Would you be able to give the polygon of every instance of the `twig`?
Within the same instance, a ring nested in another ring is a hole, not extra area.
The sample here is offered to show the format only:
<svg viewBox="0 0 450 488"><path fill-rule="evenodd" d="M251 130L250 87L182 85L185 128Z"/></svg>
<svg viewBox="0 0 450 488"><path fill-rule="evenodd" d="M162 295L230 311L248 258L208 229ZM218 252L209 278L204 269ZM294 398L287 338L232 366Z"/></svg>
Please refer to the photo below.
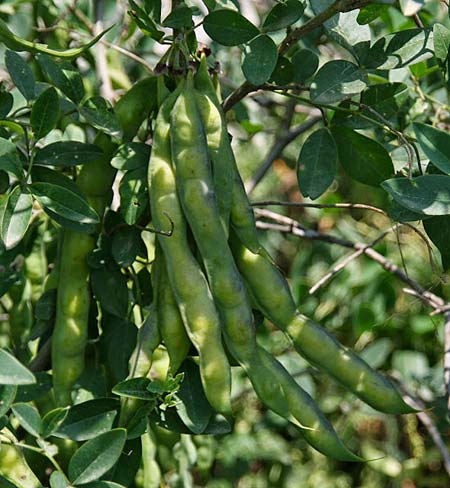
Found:
<svg viewBox="0 0 450 488"><path fill-rule="evenodd" d="M386 212L379 208L370 205L355 203L344 203L326 204L303 202L291 202L285 201L268 200L264 201L251 202L251 206L257 207L278 205L282 206L291 207L310 208L327 209L359 209L372 211L383 215L388 216Z"/></svg>
<svg viewBox="0 0 450 488"><path fill-rule="evenodd" d="M247 193L251 193L267 172L271 166L274 160L276 160L288 144L289 144L297 137L308 130L321 120L322 116L313 116L308 120L292 129L284 132L276 137L273 145L269 151L266 157L259 167L250 181L246 186Z"/></svg>
<svg viewBox="0 0 450 488"><path fill-rule="evenodd" d="M397 229L402 225L400 224L396 224L385 231L374 240L363 248L356 251L351 254L339 263L337 264L326 274L312 287L310 288L309 293L311 295L315 293L318 289L322 287L327 283L338 273L342 270L351 262L363 254L364 254L365 250L371 247L372 248L388 234L393 231Z"/></svg>
<svg viewBox="0 0 450 488"><path fill-rule="evenodd" d="M447 410L450 410L450 312L448 311L444 313L444 381L446 394L447 406Z"/></svg>

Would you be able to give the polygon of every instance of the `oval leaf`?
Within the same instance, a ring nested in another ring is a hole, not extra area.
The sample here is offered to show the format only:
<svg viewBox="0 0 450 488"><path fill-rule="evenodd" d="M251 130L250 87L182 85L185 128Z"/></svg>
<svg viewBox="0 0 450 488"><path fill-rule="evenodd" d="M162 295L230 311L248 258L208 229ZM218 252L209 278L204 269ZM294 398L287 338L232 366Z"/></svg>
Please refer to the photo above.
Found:
<svg viewBox="0 0 450 488"><path fill-rule="evenodd" d="M394 174L394 169L390 155L382 145L377 142L350 129L343 127L333 127L331 130L337 147L339 160L347 173L355 180L368 185L377 186L382 182Z"/></svg>
<svg viewBox="0 0 450 488"><path fill-rule="evenodd" d="M415 212L425 215L437 216L450 214L450 176L442 175L425 175L414 178L393 178L382 183L382 187L390 194L392 198L403 206Z"/></svg>
<svg viewBox="0 0 450 488"><path fill-rule="evenodd" d="M117 169L126 170L131 170L143 167L148 165L150 154L150 146L146 144L138 142L131 142L121 145L111 161L111 166Z"/></svg>
<svg viewBox="0 0 450 488"><path fill-rule="evenodd" d="M367 85L367 74L356 65L348 61L342 60L335 60L327 63L322 66L317 73L311 85L311 98L314 102L327 104L334 103L347 99L363 91Z"/></svg>
<svg viewBox="0 0 450 488"><path fill-rule="evenodd" d="M276 66L278 57L277 48L273 40L268 35L259 35L250 42L246 47L244 60L242 66L243 73L248 81L254 85L258 85L262 84L268 80Z"/></svg>
<svg viewBox="0 0 450 488"><path fill-rule="evenodd" d="M6 139L0 138L0 169L12 174L20 180L23 176L23 168L18 156L15 145L10 141Z"/></svg>
<svg viewBox="0 0 450 488"><path fill-rule="evenodd" d="M32 71L28 64L24 61L20 55L13 51L6 50L5 55L5 64L13 82L22 95L29 101L34 99L35 95L35 79Z"/></svg>
<svg viewBox="0 0 450 488"><path fill-rule="evenodd" d="M105 473L116 463L120 456L126 440L126 429L114 429L90 440L80 447L75 453L70 460L68 470L69 478L73 484L82 484L98 480Z"/></svg>
<svg viewBox="0 0 450 488"><path fill-rule="evenodd" d="M435 166L445 173L450 174L450 133L435 128L429 125L418 123L414 123L413 128L421 148L425 154Z"/></svg>
<svg viewBox="0 0 450 488"><path fill-rule="evenodd" d="M335 142L330 132L327 128L322 128L310 135L304 143L299 156L297 166L297 174L299 187L303 195L314 199L323 194L333 181L336 176L338 156Z"/></svg>
<svg viewBox="0 0 450 488"><path fill-rule="evenodd" d="M99 218L95 210L91 208L86 200L79 195L61 186L49 183L33 183L28 187L35 198L36 198L45 210L47 209L59 215L65 219L83 224L95 224L99 223Z"/></svg>
<svg viewBox="0 0 450 488"><path fill-rule="evenodd" d="M59 98L55 88L51 87L46 90L37 98L32 107L30 119L31 125L35 138L39 140L48 134L51 130L55 128L59 118L60 110Z"/></svg>
<svg viewBox="0 0 450 488"><path fill-rule="evenodd" d="M99 147L93 144L82 143L77 141L63 141L50 144L37 151L34 161L36 164L56 166L73 166L88 163L94 161L102 156L103 152Z"/></svg>
<svg viewBox="0 0 450 488"><path fill-rule="evenodd" d="M286 0L278 3L270 10L263 24L263 30L267 32L283 29L294 24L302 15L305 7L302 1L296 0Z"/></svg>
<svg viewBox="0 0 450 488"><path fill-rule="evenodd" d="M318 67L319 63L319 58L315 52L309 49L300 49L293 55L292 59L292 63L294 75L294 82L302 83L309 79L316 71Z"/></svg>
<svg viewBox="0 0 450 488"><path fill-rule="evenodd" d="M21 425L27 432L36 437L40 436L42 429L42 421L38 411L35 407L28 403L17 403L13 404L11 408L15 416Z"/></svg>
<svg viewBox="0 0 450 488"><path fill-rule="evenodd" d="M8 411L15 398L17 390L17 385L0 385L0 418L4 416Z"/></svg>
<svg viewBox="0 0 450 488"><path fill-rule="evenodd" d="M445 216L440 216L432 217L423 221L424 228L428 236L436 247L437 247L441 255L442 264L444 271L450 270L450 248L449 244L450 240L450 216Z"/></svg>
<svg viewBox="0 0 450 488"><path fill-rule="evenodd" d="M45 438L49 436L55 432L60 426L64 421L68 414L68 407L64 408L57 408L49 412L43 417L42 422L42 437Z"/></svg>
<svg viewBox="0 0 450 488"><path fill-rule="evenodd" d="M103 309L114 315L124 318L127 316L128 306L128 290L126 277L119 270L110 270L102 268L103 269L94 269L91 273L91 283L93 292L96 298L101 304Z"/></svg>
<svg viewBox="0 0 450 488"><path fill-rule="evenodd" d="M6 205L5 206L1 223L1 238L7 250L10 249L17 245L22 239L29 226L32 213L32 207L33 203L31 195L28 193L24 193L20 187L16 186L13 190L7 197Z"/></svg>
<svg viewBox="0 0 450 488"><path fill-rule="evenodd" d="M233 10L227 9L221 9L212 12L204 18L203 26L206 32L212 39L220 44L227 46L232 46L245 43L258 35L259 31L255 26L239 13Z"/></svg>

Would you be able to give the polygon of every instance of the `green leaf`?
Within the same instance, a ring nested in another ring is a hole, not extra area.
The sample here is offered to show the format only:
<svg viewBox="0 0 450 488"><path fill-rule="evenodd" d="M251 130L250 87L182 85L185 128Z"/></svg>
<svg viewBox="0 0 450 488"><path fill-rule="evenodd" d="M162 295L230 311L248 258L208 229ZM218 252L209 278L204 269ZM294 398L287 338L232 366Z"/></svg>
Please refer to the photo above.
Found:
<svg viewBox="0 0 450 488"><path fill-rule="evenodd" d="M126 429L114 429L109 432L104 433L82 445L75 453L70 460L68 470L69 478L73 484L82 484L98 480L105 473L116 463L120 456L126 440Z"/></svg>
<svg viewBox="0 0 450 488"><path fill-rule="evenodd" d="M384 50L384 60L377 68L383 70L398 69L411 64L415 64L425 60L433 56L433 32L429 29L409 29L385 36L376 42L375 46Z"/></svg>
<svg viewBox="0 0 450 488"><path fill-rule="evenodd" d="M114 234L112 242L112 254L114 259L118 265L125 268L132 265L138 254L142 253L146 249L139 230L129 226L122 228Z"/></svg>
<svg viewBox="0 0 450 488"><path fill-rule="evenodd" d="M88 99L79 109L81 115L86 119L86 121L94 127L110 135L114 138L120 138L122 132L121 127L112 107L105 99L99 96Z"/></svg>
<svg viewBox="0 0 450 488"><path fill-rule="evenodd" d="M10 185L10 183L9 176L7 172L3 170L0 170L0 195L1 195L5 194L8 189Z"/></svg>
<svg viewBox="0 0 450 488"><path fill-rule="evenodd" d="M1 238L6 248L7 249L11 249L21 241L27 230L31 219L33 202L30 194L23 192L20 186L16 186L9 194L3 212L3 216L1 220Z"/></svg>
<svg viewBox="0 0 450 488"><path fill-rule="evenodd" d="M245 54L242 66L242 70L247 80L254 85L261 85L269 79L276 66L278 58L277 48L273 40L267 35L261 34L250 41L245 48Z"/></svg>
<svg viewBox="0 0 450 488"><path fill-rule="evenodd" d="M33 104L31 112L30 121L35 138L38 140L45 136L56 127L60 114L60 104L58 95L54 87L50 87L39 96Z"/></svg>
<svg viewBox="0 0 450 488"><path fill-rule="evenodd" d="M119 317L125 318L127 316L128 308L128 290L126 277L119 270L94 269L91 273L91 283L94 295L101 305L103 309L110 313Z"/></svg>
<svg viewBox="0 0 450 488"><path fill-rule="evenodd" d="M382 84L371 86L361 94L361 103L371 108L372 111L367 108L362 109L362 114L378 121L380 119L373 113L373 109L384 118L389 119L398 114L402 105L408 100L409 94L408 87L402 83L386 83Z"/></svg>
<svg viewBox="0 0 450 488"><path fill-rule="evenodd" d="M36 400L49 393L52 388L52 378L50 374L43 372L34 373L35 378L35 382L31 384L19 385L17 389L16 400L18 402L31 402Z"/></svg>
<svg viewBox="0 0 450 488"><path fill-rule="evenodd" d="M444 64L448 58L448 55L450 47L450 30L441 24L437 23L433 27L433 34L434 54L437 60L442 64Z"/></svg>
<svg viewBox="0 0 450 488"><path fill-rule="evenodd" d="M192 14L192 10L185 4L181 4L172 11L164 20L162 24L165 28L179 29L188 28L193 26Z"/></svg>
<svg viewBox="0 0 450 488"><path fill-rule="evenodd" d="M381 16L389 7L388 5L380 4L371 4L364 7L359 10L357 18L357 22L362 25L367 24L371 22Z"/></svg>
<svg viewBox="0 0 450 488"><path fill-rule="evenodd" d="M436 167L446 174L450 174L450 135L447 131L443 131L426 124L418 123L414 123L413 128L419 144L425 154Z"/></svg>
<svg viewBox="0 0 450 488"><path fill-rule="evenodd" d="M450 240L450 216L444 215L446 216L440 216L432 217L423 221L424 228L428 236L436 247L437 247L441 255L442 264L444 271L448 271L450 268L450 248L449 244Z"/></svg>
<svg viewBox="0 0 450 488"><path fill-rule="evenodd" d="M124 170L131 170L143 167L147 167L148 165L150 154L150 145L139 142L130 142L120 146L111 161L111 166L117 169Z"/></svg>
<svg viewBox="0 0 450 488"><path fill-rule="evenodd" d="M11 406L12 411L22 427L29 433L35 437L39 437L42 431L42 420L37 409L32 405L28 403L16 403Z"/></svg>
<svg viewBox="0 0 450 488"><path fill-rule="evenodd" d="M384 147L376 141L345 127L333 127L331 130L337 147L339 160L347 173L355 180L368 185L376 186L394 174L394 169L390 155Z"/></svg>
<svg viewBox="0 0 450 488"><path fill-rule="evenodd" d="M44 292L36 303L34 313L36 318L40 320L49 320L55 316L56 310L56 291L58 290L54 289L49 289Z"/></svg>
<svg viewBox="0 0 450 488"><path fill-rule="evenodd" d="M0 417L3 417L9 410L15 398L17 390L17 385L6 385L0 384Z"/></svg>
<svg viewBox="0 0 450 488"><path fill-rule="evenodd" d="M126 488L125 486L115 482L109 481L94 481L94 482L83 484L83 488Z"/></svg>
<svg viewBox="0 0 450 488"><path fill-rule="evenodd" d="M5 64L13 82L17 88L27 101L33 100L35 96L35 79L32 71L28 64L24 61L20 55L13 51L6 50L5 55Z"/></svg>
<svg viewBox="0 0 450 488"><path fill-rule="evenodd" d="M59 428L66 418L68 414L68 407L64 408L57 408L48 412L42 419L42 437L45 438L51 435Z"/></svg>
<svg viewBox="0 0 450 488"><path fill-rule="evenodd" d="M430 374L430 369L427 356L421 352L405 350L395 350L392 356L392 368L397 371L408 381L415 380L420 381Z"/></svg>
<svg viewBox="0 0 450 488"><path fill-rule="evenodd" d="M309 49L301 49L296 51L291 60L293 68L294 81L298 83L303 83L311 77L316 71L318 67L319 63L319 58L315 52Z"/></svg>
<svg viewBox="0 0 450 488"><path fill-rule="evenodd" d="M23 168L18 156L17 152L16 147L12 142L6 139L0 138L0 169L12 174L20 180L24 177L23 172Z"/></svg>
<svg viewBox="0 0 450 488"><path fill-rule="evenodd" d="M70 486L69 482L68 481L62 472L58 471L53 471L49 479L50 484L50 488L69 488Z"/></svg>
<svg viewBox="0 0 450 488"><path fill-rule="evenodd" d="M305 197L309 197L315 199L322 195L331 184L335 177L337 169L338 155L335 142L330 132L327 128L322 128L311 134L303 144L297 163L297 175L300 190Z"/></svg>
<svg viewBox="0 0 450 488"><path fill-rule="evenodd" d="M388 212L390 218L398 222L407 222L418 221L426 218L426 216L412 211L404 207L394 200L392 200L391 205Z"/></svg>
<svg viewBox="0 0 450 488"><path fill-rule="evenodd" d="M72 179L58 171L42 166L34 165L31 172L32 183L47 183L63 187L70 192L74 193L82 198L86 198L77 185Z"/></svg>
<svg viewBox="0 0 450 488"><path fill-rule="evenodd" d="M269 81L277 84L282 85L287 84L293 81L294 75L294 69L292 64L290 60L283 56L279 56L277 63L274 69Z"/></svg>
<svg viewBox="0 0 450 488"><path fill-rule="evenodd" d="M37 164L55 166L73 166L88 163L94 161L102 156L103 152L101 148L93 144L82 143L77 141L63 141L52 143L37 151L34 161Z"/></svg>
<svg viewBox="0 0 450 488"><path fill-rule="evenodd" d="M324 64L319 70L315 76L311 85L311 98L313 102L328 104L336 103L351 97L363 91L367 85L367 74L356 65L348 61L342 60L335 60Z"/></svg>
<svg viewBox="0 0 450 488"><path fill-rule="evenodd" d="M149 205L148 188L147 190L146 168L141 167L135 170L127 171L123 178L121 180L119 185L120 203L120 213L127 224L132 225L136 224Z"/></svg>
<svg viewBox="0 0 450 488"><path fill-rule="evenodd" d="M32 183L28 188L45 210L48 209L65 219L83 224L95 224L99 223L99 218L96 212L92 209L84 198L62 186L49 183Z"/></svg>
<svg viewBox="0 0 450 488"><path fill-rule="evenodd" d="M214 412L212 408L208 402L204 393L198 366L190 360L184 362L179 371L186 373L175 397L179 400L175 407L178 414L185 425L195 434L201 434L206 428Z"/></svg>
<svg viewBox="0 0 450 488"><path fill-rule="evenodd" d="M425 175L414 178L393 178L382 183L382 187L390 194L393 199L405 207L415 212L431 216L446 215L450 214L450 176L442 175Z"/></svg>
<svg viewBox="0 0 450 488"><path fill-rule="evenodd" d="M11 93L6 91L2 91L0 86L0 119L4 119L8 115L12 108L14 103L14 101L13 97Z"/></svg>
<svg viewBox="0 0 450 488"><path fill-rule="evenodd" d="M150 380L147 378L141 377L143 378L134 378L125 380L115 385L112 391L116 395L127 398L131 398L145 400L154 400L156 395L146 389L150 383Z"/></svg>
<svg viewBox="0 0 450 488"><path fill-rule="evenodd" d="M212 39L220 44L227 46L232 46L246 43L259 34L259 30L248 20L236 11L228 9L220 9L212 12L205 17L203 24L205 31Z"/></svg>
<svg viewBox="0 0 450 488"><path fill-rule="evenodd" d="M119 402L111 398L97 398L99 399L90 400L76 405L70 408L66 418L61 425L53 435L57 437L69 439L76 441L84 441L93 438L99 434L110 431L113 425L119 406Z"/></svg>
<svg viewBox="0 0 450 488"><path fill-rule="evenodd" d="M66 61L56 63L50 56L43 54L38 54L37 59L40 67L49 83L50 83L59 89L71 100L75 103L79 103L82 99L84 95L84 90L82 78L80 72L73 65Z"/></svg>
<svg viewBox="0 0 450 488"><path fill-rule="evenodd" d="M305 7L302 1L296 0L287 0L285 1L276 3L272 9L269 12L262 26L263 31L267 32L280 30L293 25L302 16Z"/></svg>
<svg viewBox="0 0 450 488"><path fill-rule="evenodd" d="M394 344L392 340L388 338L380 338L363 349L363 350L360 354L361 358L365 360L371 367L377 369L381 367L387 359L389 355L394 349Z"/></svg>

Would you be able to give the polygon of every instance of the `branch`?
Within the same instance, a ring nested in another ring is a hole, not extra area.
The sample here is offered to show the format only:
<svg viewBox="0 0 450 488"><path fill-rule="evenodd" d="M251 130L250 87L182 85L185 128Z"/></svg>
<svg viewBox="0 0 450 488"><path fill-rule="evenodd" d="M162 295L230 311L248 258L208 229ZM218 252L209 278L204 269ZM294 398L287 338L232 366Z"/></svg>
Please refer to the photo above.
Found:
<svg viewBox="0 0 450 488"><path fill-rule="evenodd" d="M312 116L310 119L294 128L276 136L275 141L272 147L269 151L266 157L259 167L250 181L246 186L247 193L251 193L267 172L271 166L274 160L278 158L286 146L290 143L297 137L308 130L321 120L322 116Z"/></svg>

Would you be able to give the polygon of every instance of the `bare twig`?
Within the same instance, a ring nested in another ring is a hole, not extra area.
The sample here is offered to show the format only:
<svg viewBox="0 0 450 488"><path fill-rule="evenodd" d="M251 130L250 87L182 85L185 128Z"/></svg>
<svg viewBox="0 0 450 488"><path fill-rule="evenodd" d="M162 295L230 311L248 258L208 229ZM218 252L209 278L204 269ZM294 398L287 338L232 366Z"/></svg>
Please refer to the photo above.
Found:
<svg viewBox="0 0 450 488"><path fill-rule="evenodd" d="M364 253L366 249L373 247L379 242L388 234L393 231L397 229L402 225L400 224L396 224L388 229L382 233L374 240L363 248L356 251L351 254L339 263L337 264L314 285L314 286L310 288L309 293L311 295L315 293L318 289L322 287L327 283L338 273L344 269L347 265L360 256Z"/></svg>
<svg viewBox="0 0 450 488"><path fill-rule="evenodd" d="M277 136L273 145L269 151L266 157L259 167L250 181L246 186L246 192L251 193L267 172L271 166L274 160L278 158L287 145L291 143L294 139L311 128L323 118L320 116L312 116L310 119L290 130L285 131Z"/></svg>
<svg viewBox="0 0 450 488"><path fill-rule="evenodd" d="M319 203L299 202L278 201L274 200L268 200L264 201L251 202L251 205L255 207L271 206L276 205L290 207L308 208L329 209L359 209L372 211L387 216L387 213L381 209L370 205L355 203L346 203L324 204Z"/></svg>

